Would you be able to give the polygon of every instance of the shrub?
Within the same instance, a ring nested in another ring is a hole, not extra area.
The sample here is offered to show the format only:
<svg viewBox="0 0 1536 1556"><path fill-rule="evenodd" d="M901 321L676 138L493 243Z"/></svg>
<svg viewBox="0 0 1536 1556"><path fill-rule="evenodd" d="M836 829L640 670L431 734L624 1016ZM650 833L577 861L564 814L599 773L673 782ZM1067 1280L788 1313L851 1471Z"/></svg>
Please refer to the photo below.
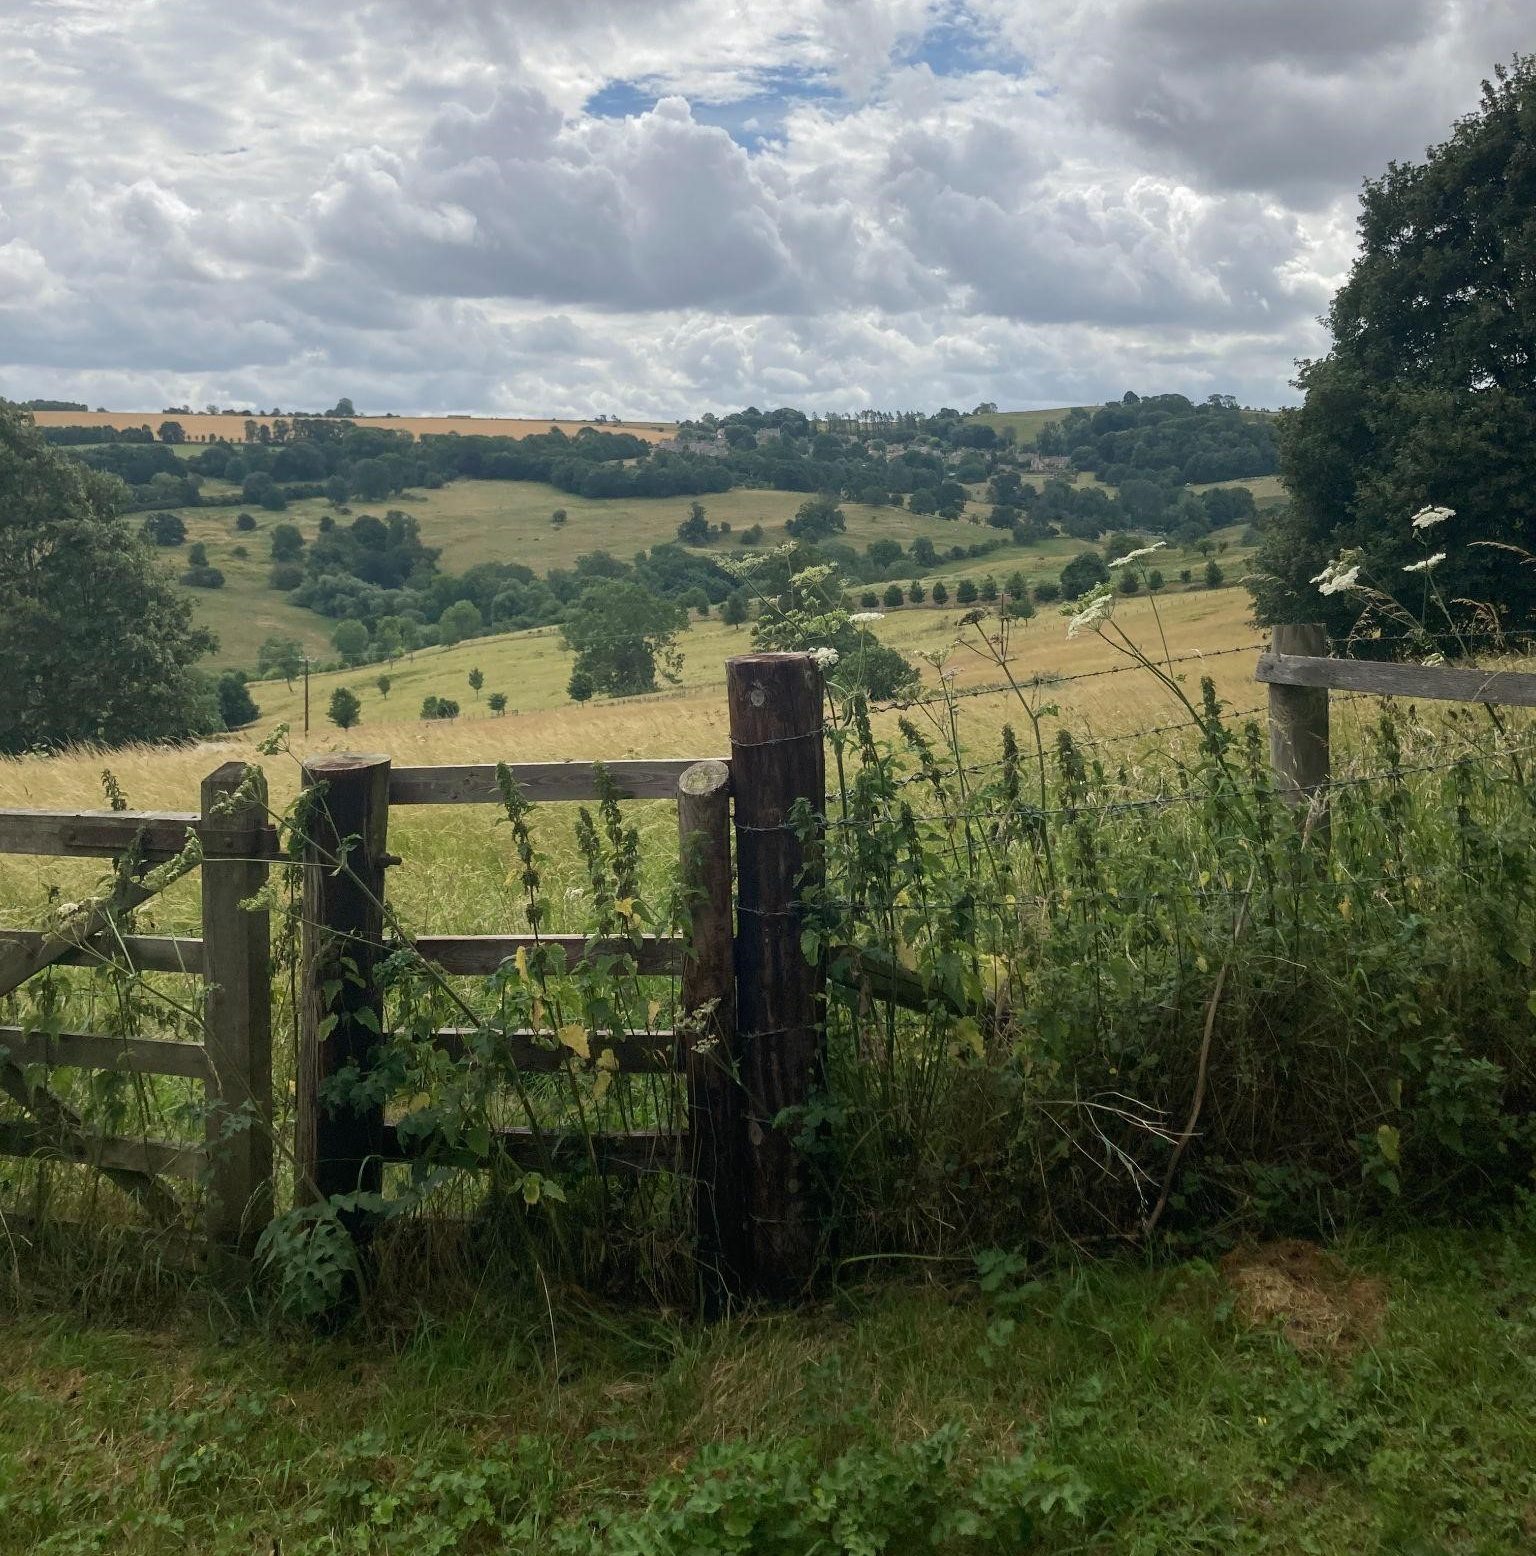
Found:
<svg viewBox="0 0 1536 1556"><path fill-rule="evenodd" d="M1101 584L1109 581L1109 572L1104 559L1098 552L1086 551L1071 559L1060 573L1060 588L1062 597L1068 600L1074 600Z"/></svg>
<svg viewBox="0 0 1536 1556"><path fill-rule="evenodd" d="M191 567L180 575L180 582L185 586L207 589L216 589L224 587L225 577L221 570L215 567L205 565Z"/></svg>
<svg viewBox="0 0 1536 1556"><path fill-rule="evenodd" d="M360 699L347 687L338 687L333 691L328 707L327 716L330 721L345 730L355 726L360 719L361 707Z"/></svg>
<svg viewBox="0 0 1536 1556"><path fill-rule="evenodd" d="M1223 571L1214 559L1208 560L1203 571L1203 584L1208 589L1216 589L1223 585L1225 576Z"/></svg>
<svg viewBox="0 0 1536 1556"><path fill-rule="evenodd" d="M888 608L897 608L904 604L905 596L900 584L892 583L887 586L882 595L882 603Z"/></svg>
<svg viewBox="0 0 1536 1556"><path fill-rule="evenodd" d="M1040 604L1051 604L1060 598L1060 587L1056 582L1049 580L1040 580L1034 586L1033 591L1036 602Z"/></svg>
<svg viewBox="0 0 1536 1556"><path fill-rule="evenodd" d="M452 699L429 694L423 701L420 717L424 720L450 720L456 718L461 710L458 702Z"/></svg>
<svg viewBox="0 0 1536 1556"><path fill-rule="evenodd" d="M288 592L298 588L304 581L303 569L299 564L291 562L274 564L269 573L269 588L283 592Z"/></svg>
<svg viewBox="0 0 1536 1556"><path fill-rule="evenodd" d="M257 522L254 516L248 512L240 512L235 518L235 529L240 532L251 532L257 528Z"/></svg>

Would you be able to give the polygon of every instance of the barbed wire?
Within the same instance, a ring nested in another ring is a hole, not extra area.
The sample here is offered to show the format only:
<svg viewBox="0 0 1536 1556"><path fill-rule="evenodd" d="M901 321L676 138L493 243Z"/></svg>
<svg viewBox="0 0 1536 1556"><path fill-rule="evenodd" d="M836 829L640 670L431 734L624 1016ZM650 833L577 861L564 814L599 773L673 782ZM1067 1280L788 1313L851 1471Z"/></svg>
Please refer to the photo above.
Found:
<svg viewBox="0 0 1536 1556"><path fill-rule="evenodd" d="M1214 790L1194 789L1117 801L1043 807L1021 804L1017 809L911 812L912 820L920 825L998 820L1036 820L1050 817L1112 814L1177 805L1271 796L1278 792L1274 787L1234 786ZM1449 771L1472 762L1479 753L1467 752L1446 761L1398 765L1372 773L1332 779L1319 787L1322 792L1330 793L1425 773ZM870 818L828 817L823 825L829 830L871 830L896 826L900 818L888 814ZM1536 752L1536 741L1522 746L1510 746L1490 755L1511 757ZM785 822L785 830L794 830Z"/></svg>

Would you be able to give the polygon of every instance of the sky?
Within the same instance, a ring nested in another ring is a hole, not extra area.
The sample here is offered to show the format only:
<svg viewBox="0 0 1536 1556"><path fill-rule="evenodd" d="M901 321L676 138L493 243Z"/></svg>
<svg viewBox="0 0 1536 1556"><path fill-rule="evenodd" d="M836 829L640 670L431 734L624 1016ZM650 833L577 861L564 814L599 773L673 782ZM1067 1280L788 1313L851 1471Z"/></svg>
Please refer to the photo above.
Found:
<svg viewBox="0 0 1536 1556"><path fill-rule="evenodd" d="M1171 390L1270 406L1294 401L1294 362L1327 349L1319 319L1351 263L1360 182L1444 137L1496 64L1531 42L1529 0L363 0L338 7L288 0L0 0L0 396L69 398L124 411L203 403L321 410L347 394L361 411L662 418L785 404L825 410L1057 405Z"/></svg>

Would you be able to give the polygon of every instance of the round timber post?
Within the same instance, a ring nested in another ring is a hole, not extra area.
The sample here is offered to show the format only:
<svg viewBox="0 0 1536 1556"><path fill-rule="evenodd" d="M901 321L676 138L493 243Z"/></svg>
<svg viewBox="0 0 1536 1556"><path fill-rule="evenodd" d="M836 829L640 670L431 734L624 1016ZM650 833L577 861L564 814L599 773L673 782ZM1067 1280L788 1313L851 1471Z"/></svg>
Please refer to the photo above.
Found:
<svg viewBox="0 0 1536 1556"><path fill-rule="evenodd" d="M824 967L803 953L800 898L820 867L819 838L803 839L796 826L802 813L820 819L826 810L821 670L808 653L761 653L732 658L727 668L738 883L738 919L735 943L737 1018L744 1115L742 1121L752 1287L761 1295L783 1299L802 1293L813 1279L822 1233L812 1196L809 1169L794 1141L798 1123L779 1124L780 1115L803 1106L821 1081L824 1067Z"/></svg>

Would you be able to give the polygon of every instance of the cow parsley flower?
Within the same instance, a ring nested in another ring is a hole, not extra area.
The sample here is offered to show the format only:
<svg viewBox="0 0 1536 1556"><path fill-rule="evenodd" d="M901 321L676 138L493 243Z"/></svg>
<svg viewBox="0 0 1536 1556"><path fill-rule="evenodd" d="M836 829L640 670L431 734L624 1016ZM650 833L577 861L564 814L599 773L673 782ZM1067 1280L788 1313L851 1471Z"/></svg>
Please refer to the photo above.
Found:
<svg viewBox="0 0 1536 1556"><path fill-rule="evenodd" d="M1109 568L1117 568L1133 562L1139 559L1153 554L1167 545L1166 541L1160 540L1149 546L1134 549L1123 556L1108 563Z"/></svg>
<svg viewBox="0 0 1536 1556"><path fill-rule="evenodd" d="M1101 586L1085 599L1069 620L1067 634L1069 638L1074 638L1083 630L1095 629L1112 616L1115 602L1115 594L1106 586Z"/></svg>
<svg viewBox="0 0 1536 1556"><path fill-rule="evenodd" d="M1427 529L1445 521L1454 516L1454 510L1444 506L1426 506L1413 515L1411 522L1413 528L1417 530Z"/></svg>
<svg viewBox="0 0 1536 1556"><path fill-rule="evenodd" d="M851 623L860 625L879 621L884 619L884 613L877 611L863 611L851 615L849 619Z"/></svg>
<svg viewBox="0 0 1536 1556"><path fill-rule="evenodd" d="M1441 562L1445 560L1447 554L1442 550L1413 564L1404 565L1403 571L1407 573L1427 573L1431 571Z"/></svg>
<svg viewBox="0 0 1536 1556"><path fill-rule="evenodd" d="M822 670L831 670L839 661L839 654L837 650L829 646L820 646L810 650L811 656Z"/></svg>
<svg viewBox="0 0 1536 1556"><path fill-rule="evenodd" d="M1361 571L1360 564L1350 564L1345 556L1328 563L1320 574L1314 576L1310 581L1317 585L1322 595L1332 595L1355 587Z"/></svg>

